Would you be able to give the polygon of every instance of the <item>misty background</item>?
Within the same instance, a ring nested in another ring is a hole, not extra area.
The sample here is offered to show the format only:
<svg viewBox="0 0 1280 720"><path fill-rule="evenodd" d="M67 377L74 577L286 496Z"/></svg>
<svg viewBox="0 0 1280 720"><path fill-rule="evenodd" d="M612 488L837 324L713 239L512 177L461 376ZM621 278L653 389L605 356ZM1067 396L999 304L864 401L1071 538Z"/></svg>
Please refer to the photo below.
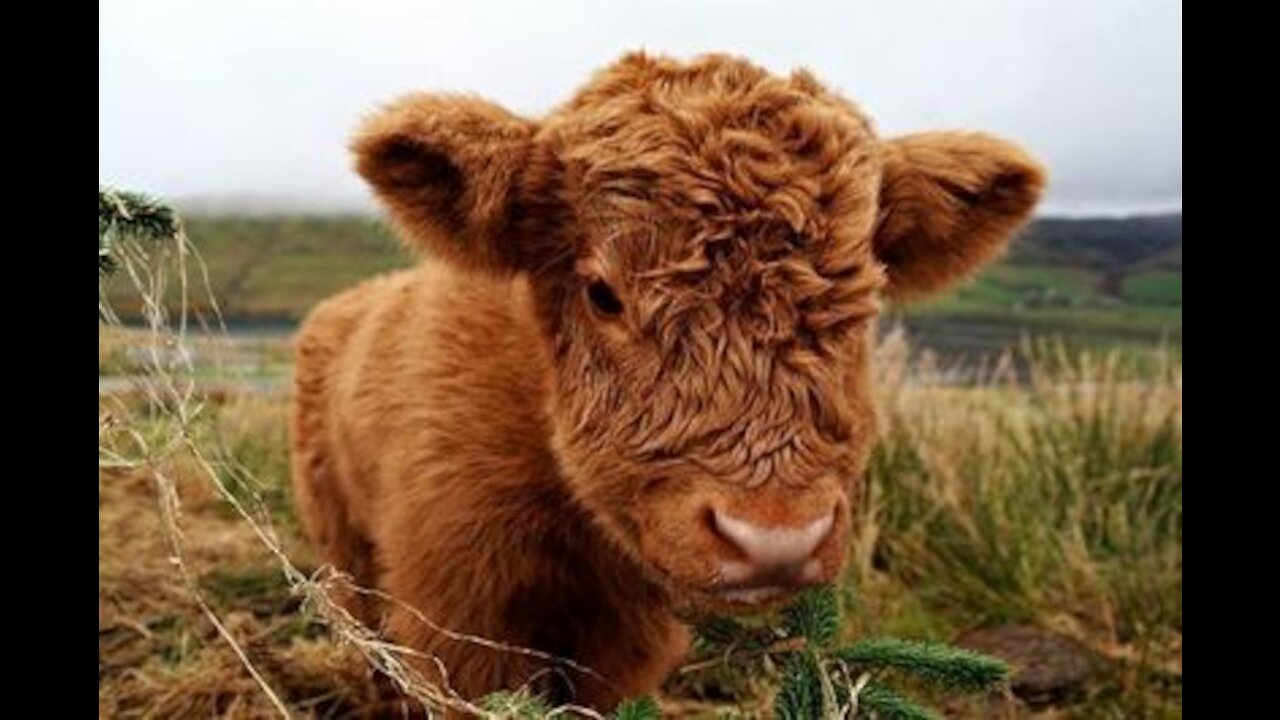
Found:
<svg viewBox="0 0 1280 720"><path fill-rule="evenodd" d="M484 95L519 112L537 115L563 99L594 70L632 48L685 56L713 50L741 54L780 73L803 65L863 106L884 136L940 127L988 130L1022 142L1049 165L1053 178L1044 214L1119 214L1182 211L1182 3L1128 0L836 2L653 1L627 4L570 0L498 3L376 1L357 4L300 0L193 2L114 0L99 5L99 183L151 192L193 204L333 211L371 208L366 191L350 169L344 143L364 111L407 90L423 89L466 91Z"/></svg>

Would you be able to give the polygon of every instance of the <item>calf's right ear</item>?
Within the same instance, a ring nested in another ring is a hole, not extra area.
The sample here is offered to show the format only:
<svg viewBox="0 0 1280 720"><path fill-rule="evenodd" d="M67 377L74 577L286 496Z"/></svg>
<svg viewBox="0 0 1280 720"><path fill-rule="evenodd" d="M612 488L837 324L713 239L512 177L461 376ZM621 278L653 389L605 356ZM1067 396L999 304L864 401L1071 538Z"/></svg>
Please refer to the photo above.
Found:
<svg viewBox="0 0 1280 720"><path fill-rule="evenodd" d="M519 175L527 160L536 125L490 102L473 97L421 93L408 95L386 106L367 119L351 143L358 173L369 183L407 243L423 251L468 270L507 275L527 265L509 229Z"/></svg>

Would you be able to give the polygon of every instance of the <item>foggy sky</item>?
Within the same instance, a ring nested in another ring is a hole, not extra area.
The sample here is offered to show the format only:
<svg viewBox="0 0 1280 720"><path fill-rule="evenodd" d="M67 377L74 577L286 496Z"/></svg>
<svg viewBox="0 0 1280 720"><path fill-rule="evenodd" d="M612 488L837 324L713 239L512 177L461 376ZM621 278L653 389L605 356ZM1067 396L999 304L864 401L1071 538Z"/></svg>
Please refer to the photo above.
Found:
<svg viewBox="0 0 1280 720"><path fill-rule="evenodd" d="M350 168L344 142L364 111L412 88L479 92L517 111L537 114L566 96L594 70L629 48L686 55L715 50L742 54L778 72L804 65L869 111L882 135L946 127L985 129L1021 141L1050 166L1049 212L1114 212L1182 208L1182 3L1126 0L948 0L799 2L532 0L510 3L281 0L101 0L99 60L99 182L169 196L267 196L310 205L356 206L368 196Z"/></svg>

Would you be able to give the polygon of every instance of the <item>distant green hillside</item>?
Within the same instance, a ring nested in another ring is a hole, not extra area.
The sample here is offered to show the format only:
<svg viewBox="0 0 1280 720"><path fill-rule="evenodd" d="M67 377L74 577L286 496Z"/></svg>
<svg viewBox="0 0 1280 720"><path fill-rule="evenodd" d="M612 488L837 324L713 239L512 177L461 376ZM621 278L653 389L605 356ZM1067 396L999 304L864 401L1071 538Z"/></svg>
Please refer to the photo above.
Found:
<svg viewBox="0 0 1280 720"><path fill-rule="evenodd" d="M1182 214L1171 214L1123 218L1043 218L1034 222L1023 231L1021 239L1011 250L1010 258L1022 264L1080 266L1104 270L1141 263L1176 249L1177 268L1181 269Z"/></svg>
<svg viewBox="0 0 1280 720"><path fill-rule="evenodd" d="M317 302L374 274L410 264L412 259L382 223L367 217L240 218L195 218L187 219L187 233L207 268L210 285L225 318L230 322L297 321ZM109 278L108 293L118 310L126 316L138 315L137 299L130 290L123 272ZM202 293L193 298L198 309L208 300Z"/></svg>
<svg viewBox="0 0 1280 720"><path fill-rule="evenodd" d="M944 296L903 310L907 324L938 344L958 347L995 345L1015 340L1023 333L1054 333L1087 340L1182 341L1182 219L1181 215L1115 219L1040 219L1025 229L1003 261L986 270L973 281Z"/></svg>
<svg viewBox="0 0 1280 720"><path fill-rule="evenodd" d="M890 311L936 345L954 347L990 347L1016 340L1023 332L1063 334L1102 341L1118 339L1181 341L1182 277L1182 215L1124 219L1041 219L1026 229L1005 259L970 283L939 299ZM407 265L413 260L381 223L365 217L249 218L196 218L189 219L188 232L207 267L215 295L228 322L297 322L316 302L375 273ZM113 301L125 315L137 315L140 308L125 289L126 278L118 273L107 287Z"/></svg>

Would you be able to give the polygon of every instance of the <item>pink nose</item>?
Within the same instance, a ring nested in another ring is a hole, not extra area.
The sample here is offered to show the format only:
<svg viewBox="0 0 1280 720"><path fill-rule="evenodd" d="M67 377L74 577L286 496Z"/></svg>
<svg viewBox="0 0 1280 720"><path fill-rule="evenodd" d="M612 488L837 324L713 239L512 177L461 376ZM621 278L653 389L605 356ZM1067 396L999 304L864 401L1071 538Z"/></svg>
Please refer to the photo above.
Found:
<svg viewBox="0 0 1280 720"><path fill-rule="evenodd" d="M816 551L831 533L834 525L834 512L827 513L807 524L797 527L762 527L719 511L713 511L714 527L719 535L739 550L745 557L747 563L731 562L724 564L724 579L731 583L766 583L791 584L807 580L818 571L809 565Z"/></svg>

